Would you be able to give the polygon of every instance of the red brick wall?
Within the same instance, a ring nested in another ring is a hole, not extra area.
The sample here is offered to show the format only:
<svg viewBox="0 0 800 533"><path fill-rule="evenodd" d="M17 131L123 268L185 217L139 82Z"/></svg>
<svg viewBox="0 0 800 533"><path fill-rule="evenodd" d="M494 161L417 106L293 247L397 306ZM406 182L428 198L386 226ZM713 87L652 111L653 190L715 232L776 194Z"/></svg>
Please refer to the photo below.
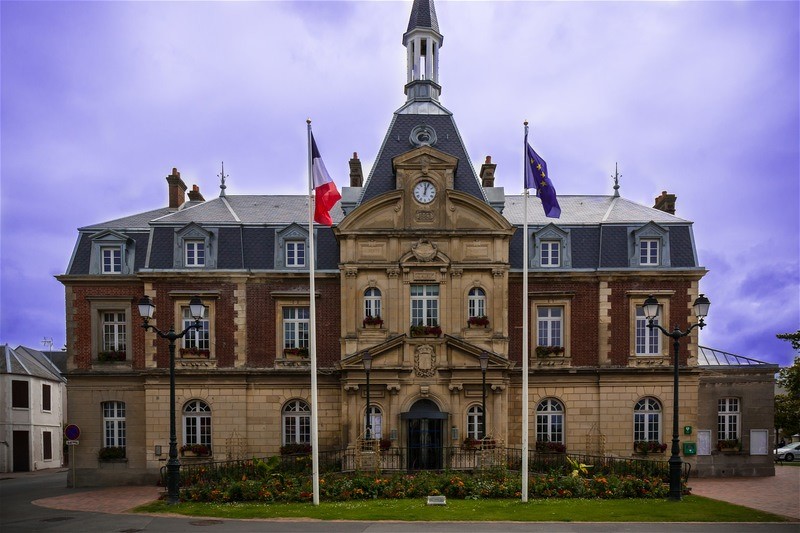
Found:
<svg viewBox="0 0 800 533"><path fill-rule="evenodd" d="M74 296L72 308L67 310L67 320L71 319L75 321L74 335L72 348L76 366L80 369L87 369L91 368L92 350L93 344L100 340L92 338L92 327L91 298L130 298L131 311L129 336L133 353L126 356L132 360L133 368L144 368L144 342L143 329L138 327L141 322L136 304L143 294L143 289L141 284L133 282L113 285L106 284L93 286L79 285L68 285L68 290L72 289Z"/></svg>
<svg viewBox="0 0 800 533"><path fill-rule="evenodd" d="M275 357L279 350L279 336L275 329L277 304L270 294L274 291L295 291L308 295L308 280L267 279L249 283L247 290L247 317L248 367L266 367L274 365ZM316 301L317 346L317 361L320 366L331 366L341 358L339 333L341 329L340 283L338 277L334 279L316 279L315 288L319 295Z"/></svg>

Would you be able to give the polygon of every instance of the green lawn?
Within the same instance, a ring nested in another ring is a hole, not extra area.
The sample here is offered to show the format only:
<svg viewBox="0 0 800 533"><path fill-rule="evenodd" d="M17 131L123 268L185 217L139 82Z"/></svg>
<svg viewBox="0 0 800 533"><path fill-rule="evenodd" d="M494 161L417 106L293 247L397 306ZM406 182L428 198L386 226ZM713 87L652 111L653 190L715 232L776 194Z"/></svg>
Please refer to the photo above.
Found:
<svg viewBox="0 0 800 533"><path fill-rule="evenodd" d="M424 499L354 501L348 502L323 502L316 507L309 503L271 504L249 503L197 503L189 502L171 506L162 501L140 506L134 510L141 513L174 513L192 516L215 517L233 519L264 518L305 518L323 520L342 520L459 521L644 522L780 522L788 520L780 516L698 496L687 496L682 502L648 499L599 500L569 499L531 500L527 503L516 500L448 500L447 506L427 506Z"/></svg>

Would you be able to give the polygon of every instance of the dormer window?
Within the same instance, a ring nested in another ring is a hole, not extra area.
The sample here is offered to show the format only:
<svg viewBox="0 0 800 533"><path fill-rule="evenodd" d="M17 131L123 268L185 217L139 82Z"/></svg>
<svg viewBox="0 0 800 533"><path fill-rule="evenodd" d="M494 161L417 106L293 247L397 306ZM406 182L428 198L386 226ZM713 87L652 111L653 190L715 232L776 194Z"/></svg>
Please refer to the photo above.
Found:
<svg viewBox="0 0 800 533"><path fill-rule="evenodd" d="M201 267L205 266L205 242L201 240L184 240L185 258L185 267Z"/></svg>
<svg viewBox="0 0 800 533"><path fill-rule="evenodd" d="M101 249L102 273L105 274L119 274L122 270L122 251L120 246L103 246Z"/></svg>
<svg viewBox="0 0 800 533"><path fill-rule="evenodd" d="M541 267L556 267L560 266L560 255L561 241L550 240L548 241L541 241Z"/></svg>
<svg viewBox="0 0 800 533"><path fill-rule="evenodd" d="M639 243L639 249L640 265L654 266L660 264L659 257L660 259L660 241L657 239L641 239Z"/></svg>
<svg viewBox="0 0 800 533"><path fill-rule="evenodd" d="M285 249L286 267L306 267L306 245L305 241L292 240L290 241L285 241Z"/></svg>

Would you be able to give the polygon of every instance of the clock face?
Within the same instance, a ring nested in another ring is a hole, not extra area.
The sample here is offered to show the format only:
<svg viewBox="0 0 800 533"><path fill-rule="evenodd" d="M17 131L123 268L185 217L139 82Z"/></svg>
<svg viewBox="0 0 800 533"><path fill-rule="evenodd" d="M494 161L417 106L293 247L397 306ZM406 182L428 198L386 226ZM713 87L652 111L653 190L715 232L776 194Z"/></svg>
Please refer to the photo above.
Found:
<svg viewBox="0 0 800 533"><path fill-rule="evenodd" d="M430 203L436 197L436 188L434 184L426 180L422 180L414 186L413 193L416 200L424 204Z"/></svg>

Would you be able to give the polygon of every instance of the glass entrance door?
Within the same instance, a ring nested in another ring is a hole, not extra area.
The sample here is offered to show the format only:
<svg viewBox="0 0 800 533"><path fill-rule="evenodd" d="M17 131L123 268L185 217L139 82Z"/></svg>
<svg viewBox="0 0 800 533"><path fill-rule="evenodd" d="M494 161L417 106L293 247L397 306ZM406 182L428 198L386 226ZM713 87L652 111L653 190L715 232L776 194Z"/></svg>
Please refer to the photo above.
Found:
<svg viewBox="0 0 800 533"><path fill-rule="evenodd" d="M442 468L442 432L443 420L439 419L420 418L408 420L408 428L409 470L437 470Z"/></svg>

